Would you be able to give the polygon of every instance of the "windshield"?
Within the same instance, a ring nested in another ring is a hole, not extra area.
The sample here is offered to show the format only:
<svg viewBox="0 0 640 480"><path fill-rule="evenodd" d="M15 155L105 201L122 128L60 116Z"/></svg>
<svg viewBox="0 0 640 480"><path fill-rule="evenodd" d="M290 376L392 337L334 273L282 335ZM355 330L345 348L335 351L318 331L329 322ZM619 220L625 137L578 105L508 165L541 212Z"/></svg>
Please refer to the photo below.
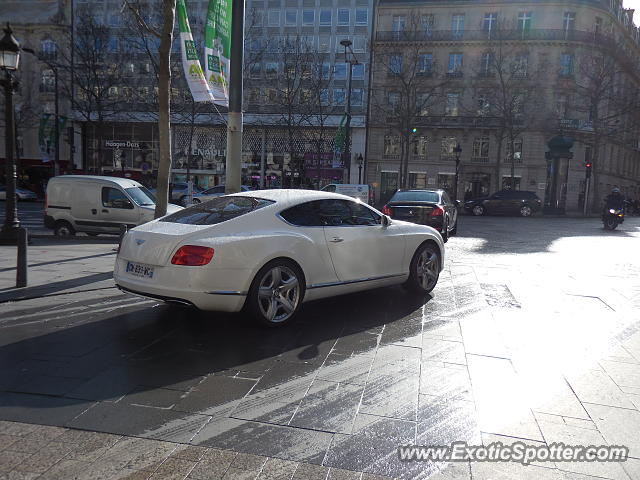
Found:
<svg viewBox="0 0 640 480"><path fill-rule="evenodd" d="M243 215L276 202L264 199L242 196L226 196L224 197L219 197L203 203L195 205L162 218L160 221L166 222L196 225L214 225Z"/></svg>
<svg viewBox="0 0 640 480"><path fill-rule="evenodd" d="M399 191L394 194L390 201L393 202L423 202L438 203L440 198L438 192L426 191Z"/></svg>
<svg viewBox="0 0 640 480"><path fill-rule="evenodd" d="M136 204L140 206L153 205L155 204L155 197L147 188L143 187L134 187L125 189L126 193L131 197Z"/></svg>

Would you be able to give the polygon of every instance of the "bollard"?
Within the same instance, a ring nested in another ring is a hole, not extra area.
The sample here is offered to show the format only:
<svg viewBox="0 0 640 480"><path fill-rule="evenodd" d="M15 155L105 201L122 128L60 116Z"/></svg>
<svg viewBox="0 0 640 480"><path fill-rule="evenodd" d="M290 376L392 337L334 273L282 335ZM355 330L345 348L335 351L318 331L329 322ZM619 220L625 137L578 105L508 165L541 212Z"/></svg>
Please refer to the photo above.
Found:
<svg viewBox="0 0 640 480"><path fill-rule="evenodd" d="M28 262L27 255L28 233L25 227L18 228L17 241L17 258L16 281L16 288L26 287L27 283L27 274Z"/></svg>

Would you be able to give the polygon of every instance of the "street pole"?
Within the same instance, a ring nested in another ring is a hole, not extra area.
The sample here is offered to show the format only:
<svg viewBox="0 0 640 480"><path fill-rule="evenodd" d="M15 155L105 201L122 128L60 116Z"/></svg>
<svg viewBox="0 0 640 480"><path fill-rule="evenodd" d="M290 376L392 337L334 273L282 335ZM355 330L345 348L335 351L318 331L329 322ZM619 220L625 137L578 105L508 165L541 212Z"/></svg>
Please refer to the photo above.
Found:
<svg viewBox="0 0 640 480"><path fill-rule="evenodd" d="M352 44L351 40L345 39L339 43L344 47L345 51L344 55L345 59L349 64L345 112L346 121L345 124L345 144L343 152L344 152L344 163L347 170L347 183L351 183L350 173L351 169L350 140L351 105L352 72L352 60L347 58L348 52L347 50Z"/></svg>
<svg viewBox="0 0 640 480"><path fill-rule="evenodd" d="M225 180L225 193L235 193L240 192L241 178L241 164L243 121L242 107L243 85L243 60L244 38L244 0L233 0L232 7L231 46L229 93L229 106L227 132L227 150Z"/></svg>
<svg viewBox="0 0 640 480"><path fill-rule="evenodd" d="M57 67L53 67L54 77L54 90L55 88L54 97L55 125L54 129L55 139L55 146L54 169L54 176L58 176L60 174L59 167L60 154L59 149L59 141L60 137L59 126L59 101L58 78L58 71Z"/></svg>
<svg viewBox="0 0 640 480"><path fill-rule="evenodd" d="M15 157L15 137L13 97L14 90L17 86L17 82L12 78L9 70L5 70L5 78L0 82L4 89L5 93L5 148L6 164L5 168L6 184L6 197L5 216L4 223L0 232L0 244L16 244L20 225L18 214L16 197L17 177Z"/></svg>

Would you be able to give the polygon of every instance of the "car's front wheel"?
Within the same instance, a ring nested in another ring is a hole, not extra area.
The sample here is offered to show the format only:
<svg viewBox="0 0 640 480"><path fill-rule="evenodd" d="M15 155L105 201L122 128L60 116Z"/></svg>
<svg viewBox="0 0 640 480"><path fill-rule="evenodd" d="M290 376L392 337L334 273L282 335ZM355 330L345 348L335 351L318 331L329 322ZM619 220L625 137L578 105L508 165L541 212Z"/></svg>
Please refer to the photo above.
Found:
<svg viewBox="0 0 640 480"><path fill-rule="evenodd" d="M532 208L527 205L523 205L520 209L520 215L523 217L528 217L532 215Z"/></svg>
<svg viewBox="0 0 640 480"><path fill-rule="evenodd" d="M271 327L278 327L290 322L296 315L301 305L305 291L305 283L303 274L299 267L294 263L285 259L276 259L265 265L257 274L253 281L248 295L246 307L252 315L260 324Z"/></svg>
<svg viewBox="0 0 640 480"><path fill-rule="evenodd" d="M478 216L484 215L485 211L483 206L479 205L477 205L473 207L472 211L473 215Z"/></svg>
<svg viewBox="0 0 640 480"><path fill-rule="evenodd" d="M419 293L430 293L435 287L439 278L440 268L440 253L438 248L434 243L428 242L421 245L415 253L411 261L410 266L409 278L404 285L406 289Z"/></svg>
<svg viewBox="0 0 640 480"><path fill-rule="evenodd" d="M56 222L54 229L54 235L61 237L67 237L75 235L75 230L72 225L68 222L63 220L59 220L61 221Z"/></svg>
<svg viewBox="0 0 640 480"><path fill-rule="evenodd" d="M197 198L193 198L193 202L194 206L196 204L200 204L201 202L201 200Z"/></svg>

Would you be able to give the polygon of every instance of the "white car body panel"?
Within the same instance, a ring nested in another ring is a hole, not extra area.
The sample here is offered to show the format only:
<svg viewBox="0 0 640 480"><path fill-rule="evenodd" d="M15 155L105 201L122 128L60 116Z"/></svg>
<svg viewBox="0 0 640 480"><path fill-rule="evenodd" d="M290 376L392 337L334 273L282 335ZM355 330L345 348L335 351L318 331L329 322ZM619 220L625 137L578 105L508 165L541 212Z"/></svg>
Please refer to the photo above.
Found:
<svg viewBox="0 0 640 480"><path fill-rule="evenodd" d="M309 201L338 198L353 201L350 197L325 192L286 190L264 190L237 194L233 196L245 196L275 200L273 204L224 222L212 225L192 225L155 220L130 230L123 239L114 270L114 278L117 285L134 293L169 300L184 300L202 309L235 312L242 308L254 277L265 264L276 258L289 258L302 268L307 288L303 301L312 300L405 282L413 253L425 240L432 240L438 245L444 257L444 248L440 234L430 227L395 220L388 226L308 227L291 225L279 216L280 212L295 205ZM214 248L214 254L210 263L203 266L171 265L170 260L182 245L197 245ZM127 262L134 262L154 267L153 278L141 278L125 272ZM325 241L339 234L345 241L334 243Z"/></svg>

